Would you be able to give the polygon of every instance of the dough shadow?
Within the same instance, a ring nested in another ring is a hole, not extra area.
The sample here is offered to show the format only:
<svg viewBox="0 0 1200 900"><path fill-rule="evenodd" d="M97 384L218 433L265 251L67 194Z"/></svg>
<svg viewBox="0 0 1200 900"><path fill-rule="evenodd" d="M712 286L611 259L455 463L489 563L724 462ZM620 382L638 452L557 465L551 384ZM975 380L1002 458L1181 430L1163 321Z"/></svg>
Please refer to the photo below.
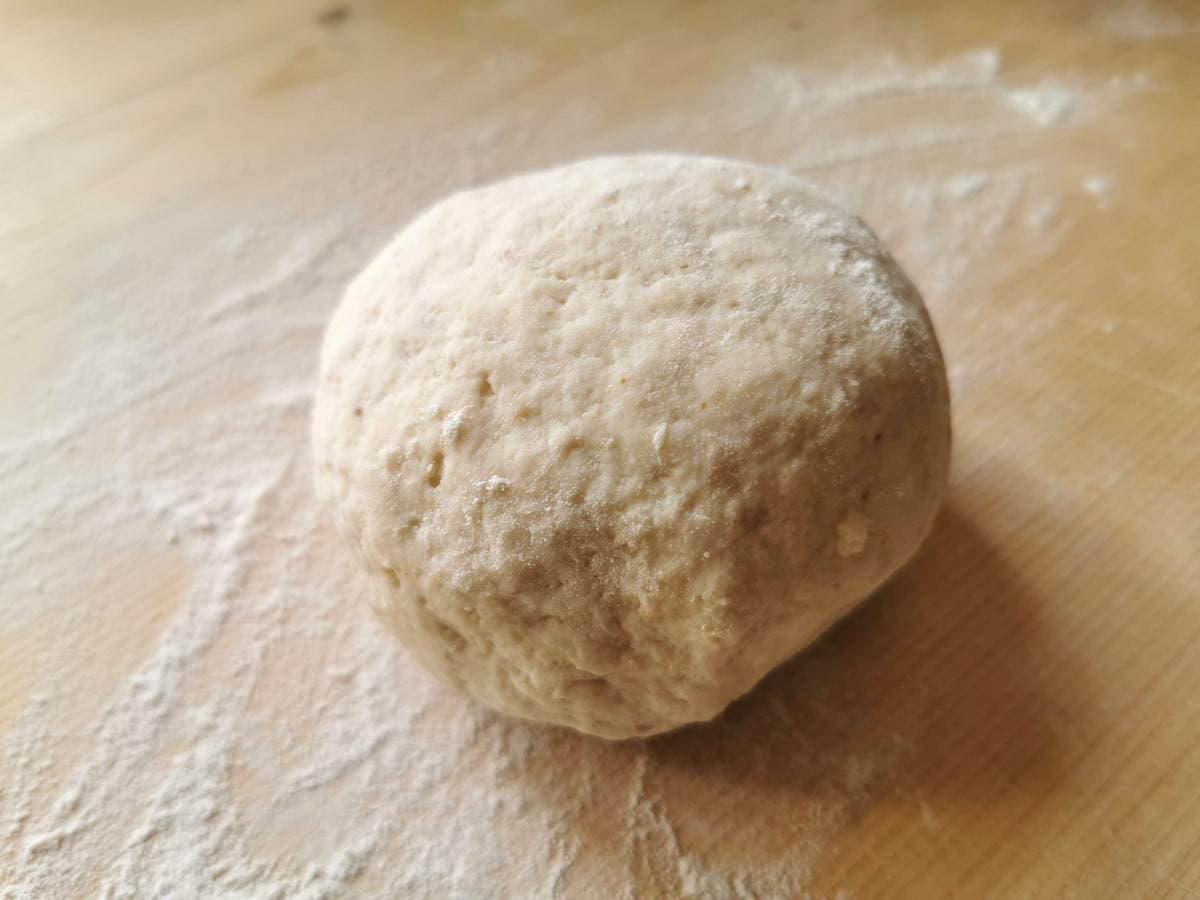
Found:
<svg viewBox="0 0 1200 900"><path fill-rule="evenodd" d="M587 768L589 801L563 797L565 783L548 770L525 769L521 780L534 798L562 808L589 858L606 855L600 847L621 846L623 832L635 825L632 809L643 803L670 826L669 844L716 867L772 866L796 860L806 868L821 855L820 847L875 809L897 805L910 822L914 814L931 822L988 804L1041 795L1062 777L1070 753L1065 752L1066 701L1042 675L1044 655L1055 652L1039 624L1038 608L1046 600L1008 566L953 492L918 556L869 600L807 650L772 673L718 719L646 741L609 744L562 732L550 742L559 763ZM637 876L639 881L672 876L649 871ZM584 864L595 876L602 867Z"/></svg>
<svg viewBox="0 0 1200 900"><path fill-rule="evenodd" d="M711 758L715 741L736 737L741 744L753 735L762 737L761 747L775 746L784 732L806 725L809 736L824 735L826 743L842 743L861 731L889 730L883 725L896 719L895 710L921 715L939 703L960 714L985 711L976 705L956 711L952 696L969 682L970 668L982 653L1029 653L1035 603L1024 593L970 521L950 504L941 510L930 535L917 556L864 603L832 628L813 645L772 672L748 695L733 704L720 718L646 741L656 759L693 759L698 750ZM903 672L899 664L919 649L923 652L941 641L955 641L973 653L946 653L945 665L914 666L919 671ZM964 569L973 570L973 580L982 583L983 591L964 593L959 583ZM792 728L780 730L780 718Z"/></svg>
<svg viewBox="0 0 1200 900"><path fill-rule="evenodd" d="M655 792L666 810L687 809L687 815L672 814L682 844L708 856L711 850L735 860L749 853L763 865L793 852L794 841L829 838L887 798L931 820L1018 793L1041 794L1062 776L1061 703L1040 676L1042 655L1051 652L1037 618L1042 598L1009 567L952 496L919 555L872 598L835 627L814 646L769 675L751 694L731 706L720 719L645 742L655 775ZM747 842L730 830L749 823L754 844L727 855L721 849ZM718 802L696 806L686 800L706 793Z"/></svg>

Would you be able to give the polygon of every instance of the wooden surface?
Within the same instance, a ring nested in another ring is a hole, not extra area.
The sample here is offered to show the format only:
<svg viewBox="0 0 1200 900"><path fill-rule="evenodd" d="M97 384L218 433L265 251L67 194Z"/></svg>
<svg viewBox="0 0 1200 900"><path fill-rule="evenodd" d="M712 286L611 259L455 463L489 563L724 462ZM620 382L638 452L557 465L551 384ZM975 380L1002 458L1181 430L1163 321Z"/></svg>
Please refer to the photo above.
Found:
<svg viewBox="0 0 1200 900"><path fill-rule="evenodd" d="M181 209L240 209L316 183L358 152L419 154L428 170L445 147L456 168L420 182L396 209L406 215L444 190L556 160L610 150L667 148L738 155L796 166L780 133L741 119L704 119L704 89L760 61L834 71L886 52L918 68L978 47L997 48L1010 83L1038 84L1051 77L1082 85L1079 114L1066 124L988 141L816 164L806 174L836 189L855 167L952 172L1031 165L1023 191L1058 198L1054 225L1044 233L1005 218L988 256L928 293L955 382L955 460L949 502L924 552L889 588L708 730L670 736L647 746L657 806L670 816L680 848L712 865L769 866L797 852L798 821L848 759L870 759L856 802L809 864L807 887L816 896L1200 897L1200 215L1200 10L1193 4L1153 7L1171 27L1110 27L1112 8L1099 3L579 4L495 16L485 7L292 3L124 3L14 2L0 8L0 416L10 442L62 410L68 399L31 400L55 374L66 334L87 293L73 266ZM165 614L159 580L133 569L72 602L126 604L128 627L111 629L112 666L137 655ZM15 720L45 673L26 620L0 612L0 728ZM627 841L600 806L569 823L587 841L562 889L586 897ZM552 805L557 768L587 761L601 779L630 765L632 748L587 749L566 735L557 761L522 775ZM817 128L901 129L930 110L884 100ZM629 868L644 896L678 893L672 874L635 852ZM925 288L937 253L901 230L896 252ZM889 198L861 197L864 214L888 238ZM802 739L784 739L776 717L813 722ZM1103 93L1115 78L1144 75L1138 92ZM1080 187L1093 174L1111 180L1112 193ZM360 195L370 195L371 168L362 168Z"/></svg>

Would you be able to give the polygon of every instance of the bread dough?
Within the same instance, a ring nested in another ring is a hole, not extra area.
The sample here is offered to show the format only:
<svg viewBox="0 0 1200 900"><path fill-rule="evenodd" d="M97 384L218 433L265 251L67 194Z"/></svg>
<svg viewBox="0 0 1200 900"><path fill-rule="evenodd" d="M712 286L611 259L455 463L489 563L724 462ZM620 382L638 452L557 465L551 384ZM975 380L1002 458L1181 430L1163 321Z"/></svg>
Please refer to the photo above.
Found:
<svg viewBox="0 0 1200 900"><path fill-rule="evenodd" d="M500 711L612 738L648 735L712 717L854 606L909 558L928 531L945 486L950 448L949 397L941 353L919 294L867 227L783 172L728 160L659 155L592 159L450 196L413 221L351 284L325 335L313 428L317 489L366 578L375 611L422 662L447 682Z"/></svg>

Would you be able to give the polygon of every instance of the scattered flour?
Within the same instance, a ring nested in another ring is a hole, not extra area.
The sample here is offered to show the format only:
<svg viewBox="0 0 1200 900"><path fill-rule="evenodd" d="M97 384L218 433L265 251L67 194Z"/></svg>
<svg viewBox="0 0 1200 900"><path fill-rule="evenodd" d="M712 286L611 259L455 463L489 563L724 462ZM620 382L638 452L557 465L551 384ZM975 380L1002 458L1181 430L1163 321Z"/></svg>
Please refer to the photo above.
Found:
<svg viewBox="0 0 1200 900"><path fill-rule="evenodd" d="M1118 4L1105 4L1095 21L1100 30L1117 37L1133 40L1152 40L1177 37L1187 34L1189 30L1188 23L1171 13L1155 7L1143 0Z"/></svg>
<svg viewBox="0 0 1200 900"><path fill-rule="evenodd" d="M65 352L59 377L31 400L46 412L34 430L0 438L0 570L17 574L3 600L24 644L38 647L30 698L0 742L0 897L442 897L635 895L636 884L694 897L801 897L830 837L883 792L913 736L863 738L851 754L821 736L850 729L842 703L799 695L775 679L728 721L653 744L612 745L499 719L439 688L371 619L333 536L313 505L307 450L308 410L320 334L341 286L416 207L454 186L552 160L530 159L530 136L554 124L514 114L438 148L378 143L373 157L349 154L309 181L280 183L270 203L176 215L112 240L77 268L79 351ZM1048 255L1047 227L1060 215L1059 173L1047 171L1035 152L1042 133L1096 110L1097 95L1053 80L1033 87L1005 83L999 51L983 47L922 68L887 57L836 73L768 67L730 77L678 106L591 128L628 148L713 151L710 134L721 130L726 151L788 166L865 214L922 287L947 342L956 392L969 391L972 368L999 362L954 359L954 329L971 327L1001 242L1014 266ZM734 801L686 773L724 767L757 803L782 803L787 851L740 868L701 841L697 817ZM988 326L1017 341L1054 314L1039 308ZM568 118L560 142L574 156L611 148L571 142L578 130ZM456 440L471 423L468 408L446 418L447 440ZM1025 142L1006 156L992 149L1005 135ZM121 586L131 568L142 575L132 599ZM1112 182L1090 180L1088 190L1107 197ZM146 636L145 646L121 643L123 633ZM480 490L503 491L503 479L492 478Z"/></svg>
<svg viewBox="0 0 1200 900"><path fill-rule="evenodd" d="M1094 175L1086 178L1083 183L1085 190L1099 201L1102 208L1111 205L1111 199L1115 184L1111 177L1103 175Z"/></svg>
<svg viewBox="0 0 1200 900"><path fill-rule="evenodd" d="M1058 213L1060 205L1057 200L1050 199L1042 202L1032 209L1026 217L1026 221L1030 228L1038 232L1044 232L1050 227Z"/></svg>
<svg viewBox="0 0 1200 900"><path fill-rule="evenodd" d="M1045 127L1061 125L1069 122L1077 103L1077 92L1063 85L1053 82L1048 82L1038 86L1007 91L1004 95L1005 101L1016 110L1027 116L1037 124Z"/></svg>
<svg viewBox="0 0 1200 900"><path fill-rule="evenodd" d="M456 444L464 434L466 418L470 411L470 407L464 407L448 415L443 425L442 435L445 442L450 445Z"/></svg>

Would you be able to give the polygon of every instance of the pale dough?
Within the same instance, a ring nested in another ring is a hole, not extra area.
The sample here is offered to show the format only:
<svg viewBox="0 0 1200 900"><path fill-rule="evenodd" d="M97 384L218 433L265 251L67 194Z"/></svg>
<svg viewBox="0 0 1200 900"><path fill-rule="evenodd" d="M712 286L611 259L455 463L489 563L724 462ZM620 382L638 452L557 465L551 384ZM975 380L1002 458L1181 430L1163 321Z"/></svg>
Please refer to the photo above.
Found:
<svg viewBox="0 0 1200 900"><path fill-rule="evenodd" d="M950 447L949 397L941 353L920 296L868 228L782 172L724 159L647 155L588 160L450 196L408 225L350 286L325 335L313 430L317 489L364 574L377 613L423 663L444 680L500 711L613 738L648 735L714 716L854 606L911 556L929 529L945 485Z"/></svg>

